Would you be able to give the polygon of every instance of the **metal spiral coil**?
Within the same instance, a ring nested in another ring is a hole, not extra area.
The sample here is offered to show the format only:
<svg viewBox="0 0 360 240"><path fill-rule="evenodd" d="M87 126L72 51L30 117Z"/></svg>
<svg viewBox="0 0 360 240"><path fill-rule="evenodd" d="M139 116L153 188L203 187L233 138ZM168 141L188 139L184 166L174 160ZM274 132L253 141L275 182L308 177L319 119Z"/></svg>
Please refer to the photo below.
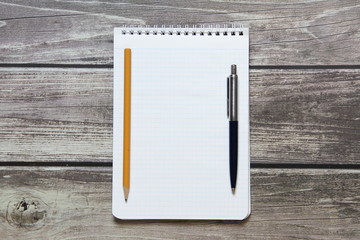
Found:
<svg viewBox="0 0 360 240"><path fill-rule="evenodd" d="M213 25L209 25L203 24L201 25L191 25L193 26L185 25L164 25L160 26L156 25L151 26L149 25L128 25L122 26L121 34L126 35L176 35L195 36L199 35L200 36L218 36L222 35L227 36L243 36L243 30L242 32L243 25L239 24L230 24L232 25L227 24L219 25L220 24Z"/></svg>

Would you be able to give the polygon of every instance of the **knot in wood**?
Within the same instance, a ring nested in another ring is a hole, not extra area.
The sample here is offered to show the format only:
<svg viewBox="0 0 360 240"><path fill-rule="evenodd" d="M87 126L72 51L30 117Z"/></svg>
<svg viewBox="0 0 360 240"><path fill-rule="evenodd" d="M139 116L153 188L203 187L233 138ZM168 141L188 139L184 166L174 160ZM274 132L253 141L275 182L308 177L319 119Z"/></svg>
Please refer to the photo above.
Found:
<svg viewBox="0 0 360 240"><path fill-rule="evenodd" d="M47 206L44 202L39 199L31 198L23 198L20 200L10 200L7 209L6 218L10 225L32 229L37 229L43 226L47 215Z"/></svg>

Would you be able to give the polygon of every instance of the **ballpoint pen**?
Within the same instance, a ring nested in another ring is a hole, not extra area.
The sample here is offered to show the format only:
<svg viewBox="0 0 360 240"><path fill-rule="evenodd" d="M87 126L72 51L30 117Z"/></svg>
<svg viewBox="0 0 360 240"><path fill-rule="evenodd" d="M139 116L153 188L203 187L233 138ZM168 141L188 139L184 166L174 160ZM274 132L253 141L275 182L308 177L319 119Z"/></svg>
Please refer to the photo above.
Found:
<svg viewBox="0 0 360 240"><path fill-rule="evenodd" d="M232 192L234 195L236 188L238 157L238 113L237 108L238 106L237 97L238 79L236 65L231 65L231 75L227 79L227 109L229 121L229 158L230 180Z"/></svg>

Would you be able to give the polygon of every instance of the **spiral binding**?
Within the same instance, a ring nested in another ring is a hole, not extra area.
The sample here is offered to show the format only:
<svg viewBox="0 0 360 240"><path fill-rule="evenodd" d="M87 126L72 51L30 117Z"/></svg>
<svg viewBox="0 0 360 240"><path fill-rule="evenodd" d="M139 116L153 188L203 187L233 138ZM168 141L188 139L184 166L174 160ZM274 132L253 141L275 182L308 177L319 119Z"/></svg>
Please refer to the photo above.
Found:
<svg viewBox="0 0 360 240"><path fill-rule="evenodd" d="M190 27L189 25L163 25L159 27L158 25L151 26L149 25L128 25L122 26L121 33L123 35L128 35L126 34L133 35L179 35L198 36L196 35L205 36L218 36L222 35L229 36L243 36L243 25L238 24L234 24L230 25L227 24L223 25L194 25Z"/></svg>

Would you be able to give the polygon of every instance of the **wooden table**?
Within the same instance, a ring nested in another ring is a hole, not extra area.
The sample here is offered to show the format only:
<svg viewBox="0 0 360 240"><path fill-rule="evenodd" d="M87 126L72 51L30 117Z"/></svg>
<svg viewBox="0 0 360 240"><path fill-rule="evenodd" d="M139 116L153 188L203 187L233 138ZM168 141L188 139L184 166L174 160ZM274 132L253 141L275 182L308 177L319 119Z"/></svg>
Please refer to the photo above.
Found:
<svg viewBox="0 0 360 240"><path fill-rule="evenodd" d="M338 1L294 0L227 1L223 0L185 1L154 0L150 1L49 1L1 0L0 5L0 224L0 239L313 239L360 239L360 31L360 6L357 0ZM111 212L112 140L113 28L125 24L141 25L186 24L220 24L243 23L250 26L251 153L252 214L247 221L120 221L113 218Z"/></svg>

